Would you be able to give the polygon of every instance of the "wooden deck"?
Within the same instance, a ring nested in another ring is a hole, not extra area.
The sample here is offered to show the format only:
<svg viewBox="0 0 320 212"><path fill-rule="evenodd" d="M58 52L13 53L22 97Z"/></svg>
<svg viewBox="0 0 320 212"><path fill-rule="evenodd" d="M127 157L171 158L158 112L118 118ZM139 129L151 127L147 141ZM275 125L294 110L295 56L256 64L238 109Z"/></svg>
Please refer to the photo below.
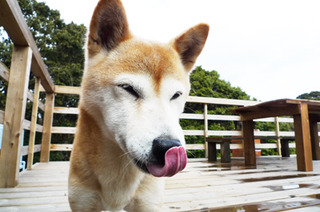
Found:
<svg viewBox="0 0 320 212"><path fill-rule="evenodd" d="M311 172L300 172L296 171L296 158L293 157L284 159L277 157L268 157L266 158L257 158L257 169L252 169L243 166L245 160L241 159L232 159L232 164L208 163L203 160L195 160L189 161L187 168L181 173L171 178L167 178L165 196L165 207L163 211L203 211L207 212L224 211L292 211L296 212L307 211L320 211L320 161L313 161L315 171ZM70 211L67 199L67 179L69 163L66 162L37 163L32 171L25 171L20 174L19 185L15 188L0 189L0 211Z"/></svg>

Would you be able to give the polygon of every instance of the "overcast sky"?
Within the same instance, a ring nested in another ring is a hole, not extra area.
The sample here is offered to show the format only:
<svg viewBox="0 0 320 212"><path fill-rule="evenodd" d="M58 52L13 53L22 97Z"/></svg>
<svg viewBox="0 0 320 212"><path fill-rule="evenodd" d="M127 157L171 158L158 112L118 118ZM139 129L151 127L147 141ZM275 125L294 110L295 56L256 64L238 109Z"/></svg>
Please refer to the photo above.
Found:
<svg viewBox="0 0 320 212"><path fill-rule="evenodd" d="M216 70L224 80L230 82L232 86L239 87L249 95L263 101L284 98L294 98L303 93L320 90L320 1L316 0L122 0L129 20L130 29L134 34L143 38L165 42L169 41L190 27L202 22L208 23L211 28L206 45L196 64L207 70ZM78 24L82 23L88 26L93 11L98 0L41 0L46 2L51 8L59 10L63 19L68 23L72 21Z"/></svg>

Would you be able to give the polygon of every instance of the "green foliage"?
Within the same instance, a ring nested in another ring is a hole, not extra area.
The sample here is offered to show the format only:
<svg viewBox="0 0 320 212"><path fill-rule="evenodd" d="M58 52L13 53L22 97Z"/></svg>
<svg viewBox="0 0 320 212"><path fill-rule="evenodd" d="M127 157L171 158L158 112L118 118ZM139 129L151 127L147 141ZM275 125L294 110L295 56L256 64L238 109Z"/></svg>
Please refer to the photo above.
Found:
<svg viewBox="0 0 320 212"><path fill-rule="evenodd" d="M191 88L190 95L192 96L213 97L218 98L239 99L248 100L251 98L247 94L238 87L232 87L231 84L221 79L218 73L214 70L208 71L199 66L192 72L190 76ZM210 121L208 124L208 130L232 130L236 128L236 123L229 121ZM204 130L204 125L203 121L195 120L181 120L180 123L183 129L187 130ZM230 110L235 107L230 106L208 105L208 114L222 114L224 115L231 114ZM187 103L185 109L185 113L198 113L202 114L204 110L203 104L197 104ZM186 142L189 144L204 144L204 136L186 136ZM189 157L204 157L204 151L197 150L193 151L189 151L188 154Z"/></svg>
<svg viewBox="0 0 320 212"><path fill-rule="evenodd" d="M34 0L18 0L23 14L36 43L40 53L55 84L57 85L80 86L84 65L84 53L83 49L86 30L86 26L73 23L66 24L61 18L59 11L50 9L45 3ZM6 66L10 67L10 63L13 45L3 28L0 28L0 59ZM75 107L78 105L79 96L69 95L57 95L55 98L56 105ZM55 115L53 125L58 126L75 126L77 116L69 117L65 117L65 115ZM5 99L7 88L6 82L0 80L0 109L3 110L5 106ZM52 143L72 143L73 136L62 136L57 135L52 137ZM67 159L69 154L63 153L55 153L51 154L51 159ZM29 89L33 89L34 85L34 80L32 74L30 77ZM32 106L32 103L28 103L27 108L27 115Z"/></svg>
<svg viewBox="0 0 320 212"><path fill-rule="evenodd" d="M309 93L305 93L298 96L297 99L303 99L316 100L320 100L320 91L313 91Z"/></svg>
<svg viewBox="0 0 320 212"><path fill-rule="evenodd" d="M247 94L238 87L232 87L230 83L220 79L220 75L215 71L214 70L210 71L207 71L200 66L199 66L195 68L195 70L191 73L190 78L190 80L192 85L190 95L192 96L213 97L217 98L238 99L248 100L251 98Z"/></svg>

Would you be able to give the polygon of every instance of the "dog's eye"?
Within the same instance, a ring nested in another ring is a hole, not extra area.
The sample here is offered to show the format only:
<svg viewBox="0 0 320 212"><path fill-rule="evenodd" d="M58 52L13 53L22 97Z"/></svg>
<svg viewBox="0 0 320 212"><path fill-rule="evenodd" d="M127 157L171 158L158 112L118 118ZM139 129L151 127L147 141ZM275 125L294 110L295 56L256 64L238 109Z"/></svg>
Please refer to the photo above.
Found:
<svg viewBox="0 0 320 212"><path fill-rule="evenodd" d="M182 92L179 91L177 92L172 96L170 100L174 100L178 98L182 95Z"/></svg>
<svg viewBox="0 0 320 212"><path fill-rule="evenodd" d="M139 98L141 98L141 95L133 88L134 87L128 84L119 84L121 85L117 85L126 91L130 94L138 99Z"/></svg>

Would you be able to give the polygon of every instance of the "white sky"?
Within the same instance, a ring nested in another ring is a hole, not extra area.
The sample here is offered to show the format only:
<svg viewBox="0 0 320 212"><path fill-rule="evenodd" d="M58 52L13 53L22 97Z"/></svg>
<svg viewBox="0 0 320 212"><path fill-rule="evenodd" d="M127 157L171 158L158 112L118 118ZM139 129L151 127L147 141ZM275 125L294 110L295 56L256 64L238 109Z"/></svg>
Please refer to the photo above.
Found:
<svg viewBox="0 0 320 212"><path fill-rule="evenodd" d="M223 80L230 82L232 86L239 87L249 95L263 101L284 98L294 98L303 93L320 90L320 1L316 0L122 0L126 10L131 30L137 36L152 40L167 42L192 26L202 22L208 23L211 28L206 45L196 64L207 70L217 70ZM79 24L83 23L88 26L93 11L98 0L43 0L52 8L60 11L63 19L68 23L72 21Z"/></svg>

